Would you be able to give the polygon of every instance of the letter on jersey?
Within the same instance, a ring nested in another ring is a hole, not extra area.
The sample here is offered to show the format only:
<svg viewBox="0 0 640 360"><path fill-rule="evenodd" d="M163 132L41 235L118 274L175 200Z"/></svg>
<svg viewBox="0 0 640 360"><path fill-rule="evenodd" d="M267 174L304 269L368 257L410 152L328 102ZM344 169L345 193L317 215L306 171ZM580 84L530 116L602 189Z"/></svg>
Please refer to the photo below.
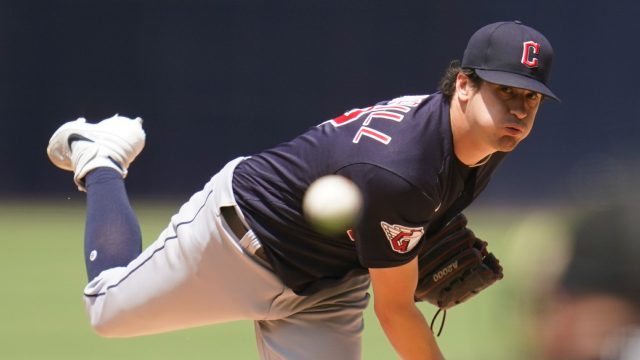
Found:
<svg viewBox="0 0 640 360"><path fill-rule="evenodd" d="M336 118L327 121L337 128L352 122L362 120L362 125L353 138L353 143L359 143L363 136L382 143L386 145L391 141L391 137L384 133L377 130L370 126L374 120L390 120L396 122L401 122L407 113L413 108L419 105L428 95L422 95L420 96L406 96L394 99L387 104L371 106L363 109L353 109Z"/></svg>

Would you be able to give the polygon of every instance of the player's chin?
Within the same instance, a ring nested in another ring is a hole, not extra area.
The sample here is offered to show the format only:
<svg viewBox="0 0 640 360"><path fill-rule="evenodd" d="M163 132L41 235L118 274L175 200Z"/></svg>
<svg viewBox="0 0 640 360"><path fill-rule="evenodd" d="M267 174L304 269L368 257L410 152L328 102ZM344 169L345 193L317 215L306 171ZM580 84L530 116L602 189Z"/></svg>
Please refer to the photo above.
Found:
<svg viewBox="0 0 640 360"><path fill-rule="evenodd" d="M501 152L510 152L514 150L523 139L524 138L518 137L516 137L508 135L503 135L505 136L502 136L498 139L496 149Z"/></svg>

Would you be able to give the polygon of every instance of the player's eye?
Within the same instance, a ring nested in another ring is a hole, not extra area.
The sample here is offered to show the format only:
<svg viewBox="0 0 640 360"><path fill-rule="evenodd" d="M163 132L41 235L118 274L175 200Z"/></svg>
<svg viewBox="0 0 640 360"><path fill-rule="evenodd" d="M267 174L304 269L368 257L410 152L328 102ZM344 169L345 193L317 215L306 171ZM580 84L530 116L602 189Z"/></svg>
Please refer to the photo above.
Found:
<svg viewBox="0 0 640 360"><path fill-rule="evenodd" d="M530 92L526 94L526 98L529 100L536 101L540 99L541 98L541 94L534 92Z"/></svg>
<svg viewBox="0 0 640 360"><path fill-rule="evenodd" d="M528 92L525 94L525 98L529 105L531 106L535 106L540 103L542 99L542 95L540 93L534 92Z"/></svg>
<svg viewBox="0 0 640 360"><path fill-rule="evenodd" d="M514 90L512 87L504 85L499 85L497 88L497 93L499 97L503 100L508 100L512 99L515 94Z"/></svg>
<svg viewBox="0 0 640 360"><path fill-rule="evenodd" d="M496 89L497 93L498 96L504 101L512 99L515 95L515 91L514 90L511 86L503 85L498 85Z"/></svg>

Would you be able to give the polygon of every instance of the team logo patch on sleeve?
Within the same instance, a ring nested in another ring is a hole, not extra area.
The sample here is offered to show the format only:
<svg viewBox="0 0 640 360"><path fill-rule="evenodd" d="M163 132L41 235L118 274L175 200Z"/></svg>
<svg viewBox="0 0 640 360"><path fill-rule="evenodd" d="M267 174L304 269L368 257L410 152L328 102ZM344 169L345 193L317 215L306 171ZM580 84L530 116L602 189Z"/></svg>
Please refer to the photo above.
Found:
<svg viewBox="0 0 640 360"><path fill-rule="evenodd" d="M413 249L420 240L424 233L424 227L417 227L415 228L392 224L381 221L381 226L394 251L400 253L405 253Z"/></svg>

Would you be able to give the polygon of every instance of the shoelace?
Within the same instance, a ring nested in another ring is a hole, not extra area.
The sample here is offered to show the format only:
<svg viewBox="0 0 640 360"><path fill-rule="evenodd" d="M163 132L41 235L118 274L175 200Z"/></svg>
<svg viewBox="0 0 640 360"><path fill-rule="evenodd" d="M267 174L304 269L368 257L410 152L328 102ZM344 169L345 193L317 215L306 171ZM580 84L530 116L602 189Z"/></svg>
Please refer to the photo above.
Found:
<svg viewBox="0 0 640 360"><path fill-rule="evenodd" d="M438 310L433 317L431 321L430 328L433 332L433 326L435 322L436 319L441 312L443 313L443 316L441 324L438 332L436 336L439 337L443 329L446 318L446 309L439 308Z"/></svg>

